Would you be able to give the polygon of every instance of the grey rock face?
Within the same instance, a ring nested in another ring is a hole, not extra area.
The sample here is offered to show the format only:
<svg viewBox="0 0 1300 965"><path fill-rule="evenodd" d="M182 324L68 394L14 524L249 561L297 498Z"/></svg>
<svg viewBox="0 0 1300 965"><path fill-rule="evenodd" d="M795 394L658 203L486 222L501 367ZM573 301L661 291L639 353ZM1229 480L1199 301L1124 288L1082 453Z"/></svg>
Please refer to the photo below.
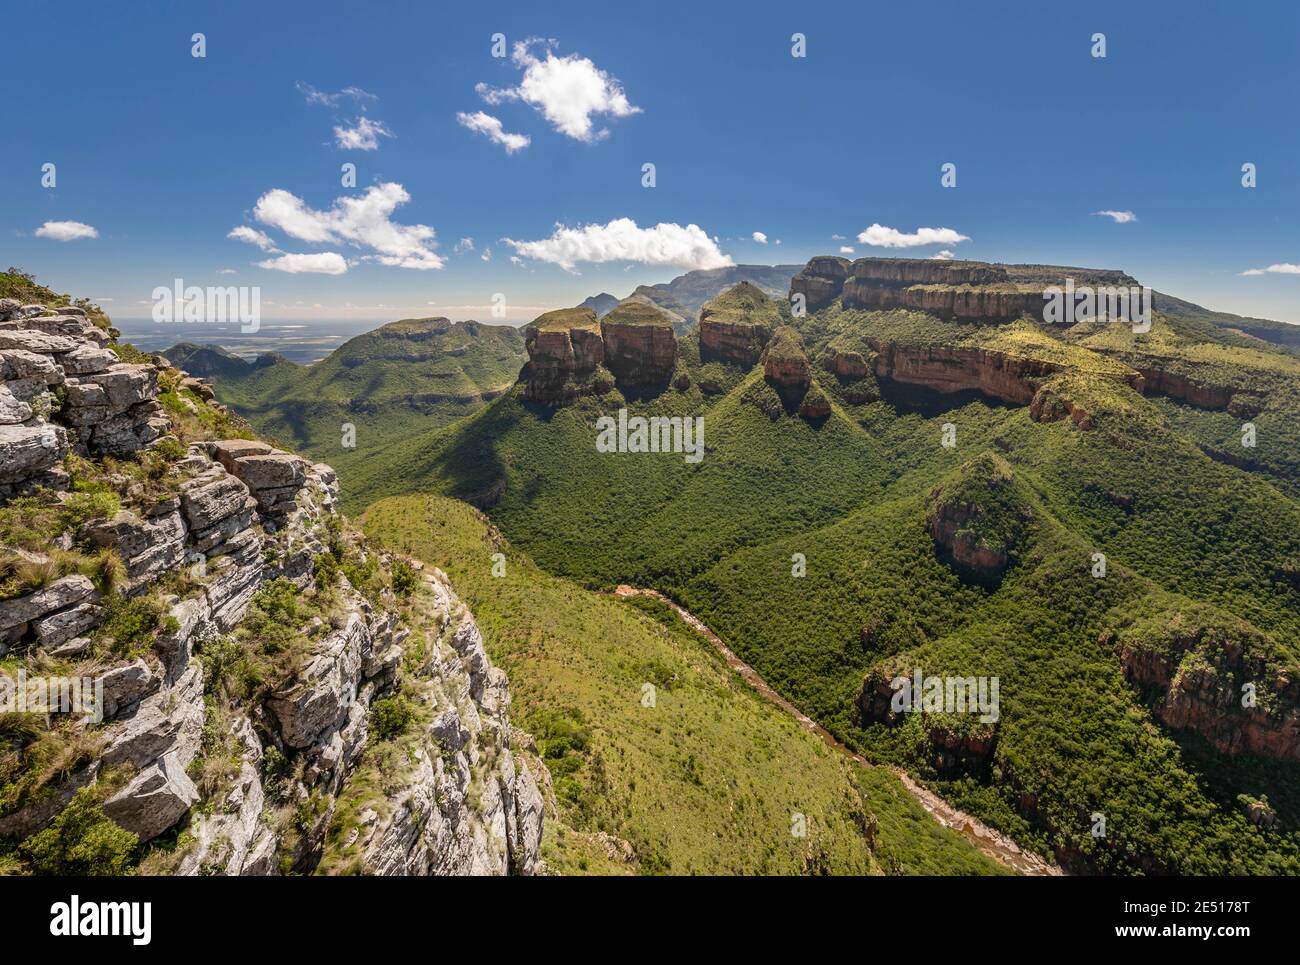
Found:
<svg viewBox="0 0 1300 965"><path fill-rule="evenodd" d="M42 424L38 425L0 425L0 483L15 482L29 478L61 461L68 452L66 432L61 427Z"/></svg>
<svg viewBox="0 0 1300 965"><path fill-rule="evenodd" d="M28 595L15 599L0 601L0 627L9 627L28 622L65 608L90 600L97 595L93 583L87 578L78 574L67 576L50 583L47 587Z"/></svg>
<svg viewBox="0 0 1300 965"><path fill-rule="evenodd" d="M314 635L301 669L278 691L224 706L220 659L259 590L277 577L306 589L339 493L334 470L256 441L234 439L194 445L168 467L171 485L160 497L122 475L122 511L51 539L54 546L113 550L126 567L125 596L146 593L182 567L188 572L156 599L170 618L147 654L113 657L100 625L118 600L101 601L93 583L77 573L0 604L0 648L66 660L102 687L102 720L76 724L94 728L95 758L19 809L0 815L0 836L25 837L48 826L80 787L112 782L103 811L145 843L188 819L190 830L176 856L178 873L238 875L312 870L337 843L330 827L350 793L369 794L364 781L352 784L372 745L371 706L400 687L428 703L430 726L413 736L406 782L376 808L361 808L343 837L363 872L389 874L501 874L539 871L543 800L529 769L511 755L508 681L488 660L478 628L443 574L432 570L423 586L436 612L436 642L421 638L422 667L407 667L413 635L394 609L370 603L341 578L326 631ZM37 486L69 490L64 456L128 458L172 430L158 399L160 362L123 363L106 347L111 335L91 325L80 309L48 310L0 302L0 504ZM181 376L200 399L212 399L212 389ZM0 693L13 682L0 673ZM230 733L213 733L228 718Z"/></svg>
<svg viewBox="0 0 1300 965"><path fill-rule="evenodd" d="M140 773L124 788L108 800L103 807L104 813L120 826L138 835L142 841L151 840L177 823L199 798L198 791L175 755L167 755Z"/></svg>

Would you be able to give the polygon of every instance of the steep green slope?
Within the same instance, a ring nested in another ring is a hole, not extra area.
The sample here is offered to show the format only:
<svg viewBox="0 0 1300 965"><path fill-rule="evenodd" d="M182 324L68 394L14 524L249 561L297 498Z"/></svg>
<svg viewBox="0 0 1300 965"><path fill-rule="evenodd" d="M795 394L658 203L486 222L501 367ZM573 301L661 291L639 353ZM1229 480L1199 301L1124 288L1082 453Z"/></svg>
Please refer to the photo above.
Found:
<svg viewBox="0 0 1300 965"><path fill-rule="evenodd" d="M554 779L563 828L548 824L544 851L549 865L563 871L631 871L643 873L997 873L1002 870L929 818L888 771L855 766L742 683L715 652L660 603L626 602L588 591L539 569L523 552L502 540L472 508L439 497L407 497L380 501L364 514L367 533L444 569L476 616L494 661L510 674L513 714L536 738ZM792 834L796 814L807 818L807 837ZM494 553L503 553L504 575L493 576ZM646 706L646 684L654 688L653 706Z"/></svg>
<svg viewBox="0 0 1300 965"><path fill-rule="evenodd" d="M424 430L440 428L474 411L512 384L525 358L522 333L516 327L431 319L403 319L352 339L315 365L301 366L274 356L264 356L251 364L227 365L212 374L218 399L234 408L263 434L334 466L347 491L354 468L374 459L395 441ZM178 362L196 355L192 346L176 346L166 354Z"/></svg>

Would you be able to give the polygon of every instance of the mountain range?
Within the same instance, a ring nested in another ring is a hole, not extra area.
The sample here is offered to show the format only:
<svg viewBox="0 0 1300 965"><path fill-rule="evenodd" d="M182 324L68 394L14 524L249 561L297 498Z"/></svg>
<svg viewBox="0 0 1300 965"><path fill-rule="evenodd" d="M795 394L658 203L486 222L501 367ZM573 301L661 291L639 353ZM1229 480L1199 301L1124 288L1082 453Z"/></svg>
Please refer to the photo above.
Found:
<svg viewBox="0 0 1300 965"><path fill-rule="evenodd" d="M659 590L692 611L782 695L868 759L904 768L968 811L1073 872L1236 873L1296 868L1300 574L1299 358L1286 346L1288 332L1157 295L1149 329L1094 316L1052 326L1029 314L1047 284L1129 284L1123 272L955 262L817 258L794 277L790 292L806 296L805 315L749 283L729 288L701 306L701 319L683 337L680 318L635 298L603 317L578 309L539 317L525 336L530 359L517 384L464 420L399 440L355 467L343 499L355 508L418 491L472 502L543 571L600 592L622 584ZM900 714L890 703L891 682L916 674L1000 679L1002 715L990 723L951 713ZM669 451L598 451L597 420L624 410L626 418L703 419L705 456L697 465ZM418 540L420 521L408 517L385 535Z"/></svg>

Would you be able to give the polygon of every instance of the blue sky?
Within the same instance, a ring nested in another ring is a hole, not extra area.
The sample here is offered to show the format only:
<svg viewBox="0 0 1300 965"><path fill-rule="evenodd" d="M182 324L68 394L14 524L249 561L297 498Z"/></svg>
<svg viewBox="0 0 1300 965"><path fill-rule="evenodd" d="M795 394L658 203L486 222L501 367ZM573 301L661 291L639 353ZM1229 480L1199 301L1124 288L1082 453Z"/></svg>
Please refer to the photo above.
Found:
<svg viewBox="0 0 1300 965"><path fill-rule="evenodd" d="M796 263L849 246L861 255L936 256L1124 268L1148 285L1215 308L1300 322L1300 273L1246 271L1300 264L1299 7L1295 4L1093 3L1057 10L1047 3L785 3L520 4L335 3L17 3L6 5L6 60L12 109L0 158L0 261L24 267L57 288L100 299L113 316L147 317L151 290L178 277L193 285L260 285L266 317L388 319L422 313L486 319L497 292L516 321L605 289L617 295L725 258L738 263ZM857 238L873 224L872 240L904 239L926 226L970 239L904 248L871 247ZM492 57L493 33L515 43L541 37L516 56ZM262 232L265 250L228 236L239 225ZM93 226L97 237L66 240L65 221ZM1257 164L1258 187L1241 187L1241 165ZM940 166L957 164L957 187L941 187ZM357 187L340 185L342 163L357 164ZM457 121L499 127L506 145ZM1106 59L1090 56L1094 32L1106 34ZM793 33L806 35L807 57L791 57ZM205 33L206 58L191 57L193 33ZM56 164L57 186L41 186L44 163ZM641 186L644 163L656 164L656 187ZM1095 211L1132 212L1126 224ZM285 272L275 265L342 272ZM565 244L556 224L577 232Z"/></svg>

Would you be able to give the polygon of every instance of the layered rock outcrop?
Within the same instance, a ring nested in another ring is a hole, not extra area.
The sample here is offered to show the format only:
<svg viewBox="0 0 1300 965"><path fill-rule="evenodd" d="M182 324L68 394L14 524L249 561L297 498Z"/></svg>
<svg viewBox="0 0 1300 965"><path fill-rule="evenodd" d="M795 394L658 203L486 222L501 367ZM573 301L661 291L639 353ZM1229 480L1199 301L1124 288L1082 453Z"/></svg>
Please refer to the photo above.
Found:
<svg viewBox="0 0 1300 965"><path fill-rule="evenodd" d="M1044 388L1047 381L1071 370L1069 366L1054 361L973 346L930 343L901 344L868 337L868 342L874 354L874 371L878 377L906 384L919 385L945 394L971 390L1013 405L1031 405L1031 416L1037 421L1049 422L1068 417L1082 430L1093 427L1093 415L1057 388ZM1145 381L1139 372L1116 370L1115 377L1138 392L1144 391Z"/></svg>
<svg viewBox="0 0 1300 965"><path fill-rule="evenodd" d="M789 326L783 326L775 332L763 356L765 379L776 388L793 392L803 392L811 382L811 367L798 332Z"/></svg>
<svg viewBox="0 0 1300 965"><path fill-rule="evenodd" d="M1152 697L1153 714L1169 728L1191 730L1201 735L1219 752L1233 756L1248 753L1280 761L1300 762L1300 679L1281 669L1277 645L1260 631L1238 619L1200 609L1176 610L1102 634L1101 644L1118 652L1127 678Z"/></svg>
<svg viewBox="0 0 1300 965"><path fill-rule="evenodd" d="M815 312L828 305L840 296L852 264L848 259L830 256L818 256L811 259L804 268L791 279L790 295L803 295L807 312Z"/></svg>
<svg viewBox="0 0 1300 965"><path fill-rule="evenodd" d="M872 311L909 309L961 321L1005 322L1026 315L1041 315L1043 304L1042 289L1014 284L1003 267L984 263L911 259L865 258L852 261L824 256L815 258L791 281L791 294L803 293L812 312L840 298L845 308Z"/></svg>
<svg viewBox="0 0 1300 965"><path fill-rule="evenodd" d="M375 734L375 702L414 692L427 706L404 741L421 772L378 797L359 870L374 873L529 873L538 871L543 806L533 773L513 755L507 679L489 661L476 625L443 574L431 570L402 602L383 585L353 584L344 573L388 572L396 561L370 551L334 512L339 486L332 470L252 439L186 439L180 428L221 423L222 406L199 393L196 382L160 361L119 363L107 335L74 313L27 315L5 308L0 330L0 385L17 402L0 436L0 508L22 494L32 519L56 521L46 546L5 547L0 554L9 595L0 600L0 652L26 670L28 688L51 668L94 698L75 715L51 713L51 734L83 751L57 774L20 776L0 810L0 837L20 840L47 827L80 789L92 790L105 815L145 844L178 827L185 830L152 870L188 874L266 874L320 867L340 845L329 832L371 754L392 733ZM93 477L94 504L71 492L68 455L79 456L78 479ZM249 662L265 661L257 675L231 689L230 675ZM19 679L0 673L0 698L16 694ZM309 620L285 601L317 599Z"/></svg>
<svg viewBox="0 0 1300 965"><path fill-rule="evenodd" d="M525 397L536 401L556 402L576 396L580 391L580 385L588 380L605 359L605 350L600 323L594 310L586 307L546 312L527 327L525 346L529 356Z"/></svg>
<svg viewBox="0 0 1300 965"><path fill-rule="evenodd" d="M780 323L780 316L775 302L756 286L748 282L742 282L701 307L699 325L700 351L702 361L721 361L749 368L758 362L768 341Z"/></svg>
<svg viewBox="0 0 1300 965"><path fill-rule="evenodd" d="M1014 477L1013 469L1003 458L992 452L984 452L960 468L953 476L934 488L929 495L928 530L940 554L962 575L979 582L997 584L1025 541L1032 512Z"/></svg>
<svg viewBox="0 0 1300 965"><path fill-rule="evenodd" d="M600 322L606 364L621 387L650 387L668 384L677 365L677 339L670 319L652 306L637 301L627 301L612 310Z"/></svg>

